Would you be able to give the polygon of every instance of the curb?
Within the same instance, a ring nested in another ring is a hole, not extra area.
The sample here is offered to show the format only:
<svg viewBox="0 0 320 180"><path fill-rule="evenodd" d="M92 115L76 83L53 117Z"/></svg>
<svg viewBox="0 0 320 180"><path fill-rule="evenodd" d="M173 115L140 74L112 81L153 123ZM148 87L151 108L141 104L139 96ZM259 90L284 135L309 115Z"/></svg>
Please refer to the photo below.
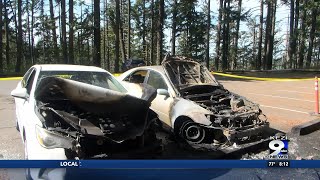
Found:
<svg viewBox="0 0 320 180"><path fill-rule="evenodd" d="M300 135L305 135L309 134L318 130L320 130L320 119L316 119L305 123L303 123L299 125L295 126L291 129L291 133L293 134Z"/></svg>

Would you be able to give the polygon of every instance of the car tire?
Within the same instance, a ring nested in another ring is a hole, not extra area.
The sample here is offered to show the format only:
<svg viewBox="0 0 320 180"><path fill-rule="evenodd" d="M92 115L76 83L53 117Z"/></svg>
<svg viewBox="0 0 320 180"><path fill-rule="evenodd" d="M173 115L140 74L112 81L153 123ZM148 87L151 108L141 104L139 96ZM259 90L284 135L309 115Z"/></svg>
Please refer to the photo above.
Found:
<svg viewBox="0 0 320 180"><path fill-rule="evenodd" d="M178 137L182 138L184 140L189 143L199 143L203 141L205 137L205 133L204 129L203 129L199 126L195 125L194 121L188 118L184 118L182 119L178 119L180 120L176 122L174 126L175 135ZM188 138L187 130L189 130L190 129L196 129L197 133L197 136L193 137L190 139L188 139L192 137L190 137Z"/></svg>

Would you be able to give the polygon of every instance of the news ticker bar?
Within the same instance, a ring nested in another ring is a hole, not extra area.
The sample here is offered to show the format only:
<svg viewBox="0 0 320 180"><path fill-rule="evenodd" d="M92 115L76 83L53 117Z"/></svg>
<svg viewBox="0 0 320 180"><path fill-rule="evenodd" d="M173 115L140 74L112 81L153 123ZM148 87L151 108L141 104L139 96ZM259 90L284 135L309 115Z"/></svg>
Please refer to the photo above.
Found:
<svg viewBox="0 0 320 180"><path fill-rule="evenodd" d="M279 167L302 168L320 168L320 160L270 160L272 161L264 160L0 160L0 168L89 168L96 169L100 168L111 169L200 169L223 168L262 168Z"/></svg>

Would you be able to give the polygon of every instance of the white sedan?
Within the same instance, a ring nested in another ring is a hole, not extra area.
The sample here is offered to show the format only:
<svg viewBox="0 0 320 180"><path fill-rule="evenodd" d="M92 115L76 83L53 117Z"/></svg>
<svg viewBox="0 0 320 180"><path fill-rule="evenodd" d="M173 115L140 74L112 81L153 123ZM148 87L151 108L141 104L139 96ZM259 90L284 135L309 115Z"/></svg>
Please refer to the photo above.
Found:
<svg viewBox="0 0 320 180"><path fill-rule="evenodd" d="M177 137L185 140L192 146L198 148L204 148L217 149L226 152L235 151L239 144L248 146L255 142L261 142L260 139L264 139L264 131L270 126L258 105L245 98L230 92L217 82L207 68L192 59L181 56L167 56L163 61L161 66L147 66L134 68L122 74L119 79L132 95L140 96L142 92L141 84L148 84L157 89L158 93L157 97L152 102L151 109L157 113L161 121L159 123L163 128L174 132ZM257 141L251 141L254 137Z"/></svg>
<svg viewBox="0 0 320 180"><path fill-rule="evenodd" d="M16 110L17 129L19 130L24 143L26 159L83 159L99 157L122 153L126 155L133 149L138 149L142 147L141 144L148 146L147 142L141 143L142 140L146 141L146 138L142 138L145 134L152 117L149 108L151 102L155 96L156 92L153 88L145 94L142 98L138 98L128 95L126 89L108 72L100 68L91 66L69 65L35 65L28 70L17 86L11 93L15 100ZM151 144L156 144L154 138ZM149 134L148 137L154 137Z"/></svg>

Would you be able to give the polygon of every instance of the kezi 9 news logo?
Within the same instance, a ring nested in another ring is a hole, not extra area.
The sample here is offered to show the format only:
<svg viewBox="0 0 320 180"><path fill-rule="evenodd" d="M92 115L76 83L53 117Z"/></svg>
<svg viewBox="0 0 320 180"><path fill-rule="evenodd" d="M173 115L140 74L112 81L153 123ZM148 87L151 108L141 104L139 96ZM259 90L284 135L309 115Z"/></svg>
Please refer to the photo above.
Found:
<svg viewBox="0 0 320 180"><path fill-rule="evenodd" d="M270 136L269 149L269 153L270 151L269 158L272 159L288 159L288 141L289 143L287 136L272 136L271 138Z"/></svg>

